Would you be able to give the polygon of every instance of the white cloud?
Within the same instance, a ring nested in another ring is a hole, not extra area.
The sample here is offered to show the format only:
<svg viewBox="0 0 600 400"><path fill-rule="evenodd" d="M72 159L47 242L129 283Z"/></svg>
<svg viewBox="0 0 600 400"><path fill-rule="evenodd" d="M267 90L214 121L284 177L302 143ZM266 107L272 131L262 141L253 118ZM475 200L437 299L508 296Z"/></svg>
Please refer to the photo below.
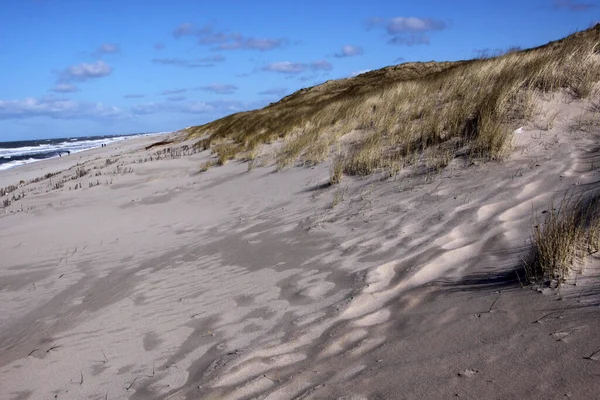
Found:
<svg viewBox="0 0 600 400"><path fill-rule="evenodd" d="M428 18L404 17L398 17L390 19L387 23L386 29L389 34L407 33L410 32L423 32L435 30L442 30L446 28L446 23L442 21Z"/></svg>
<svg viewBox="0 0 600 400"><path fill-rule="evenodd" d="M344 45L339 53L336 53L334 56L338 58L350 57L360 55L364 54L363 53L363 51L362 47L358 46L348 45Z"/></svg>
<svg viewBox="0 0 600 400"><path fill-rule="evenodd" d="M263 72L264 71L283 73L290 74L295 74L304 72L306 68L306 64L302 63L284 61L282 62L277 62L269 64L262 68Z"/></svg>
<svg viewBox="0 0 600 400"><path fill-rule="evenodd" d="M41 98L27 98L19 100L0 100L0 119L22 119L43 116L56 119L86 119L91 118L108 119L123 118L126 114L124 111L116 107L93 102L80 102L59 98L52 96L46 96Z"/></svg>
<svg viewBox="0 0 600 400"><path fill-rule="evenodd" d="M91 79L105 77L112 73L112 67L103 61L101 60L94 63L81 63L67 68L59 74L59 83L65 83L74 81L81 82Z"/></svg>

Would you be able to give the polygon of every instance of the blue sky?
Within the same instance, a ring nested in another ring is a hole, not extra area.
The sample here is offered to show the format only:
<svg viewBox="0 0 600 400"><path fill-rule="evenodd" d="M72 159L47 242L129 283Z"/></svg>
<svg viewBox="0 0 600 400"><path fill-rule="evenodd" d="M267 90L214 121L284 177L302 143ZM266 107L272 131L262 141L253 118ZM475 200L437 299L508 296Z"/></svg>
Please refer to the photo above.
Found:
<svg viewBox="0 0 600 400"><path fill-rule="evenodd" d="M301 88L402 62L469 59L484 51L490 53L514 46L529 47L543 44L589 26L600 19L600 0L422 0L418 1L266 0L222 0L214 2L195 0L0 0L0 141L55 137L177 130L189 125L200 124L234 112L261 107Z"/></svg>

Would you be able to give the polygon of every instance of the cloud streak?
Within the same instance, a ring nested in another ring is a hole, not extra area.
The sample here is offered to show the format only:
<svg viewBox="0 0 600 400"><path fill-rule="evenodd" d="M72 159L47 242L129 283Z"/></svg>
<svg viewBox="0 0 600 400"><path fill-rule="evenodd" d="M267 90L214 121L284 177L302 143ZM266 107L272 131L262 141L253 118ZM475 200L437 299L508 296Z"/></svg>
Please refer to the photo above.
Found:
<svg viewBox="0 0 600 400"><path fill-rule="evenodd" d="M168 66L174 66L184 68L205 68L214 67L218 63L225 61L225 57L221 55L215 55L213 56L193 59L191 60L176 58L155 58L151 60L153 64Z"/></svg>
<svg viewBox="0 0 600 400"><path fill-rule="evenodd" d="M258 95L265 96L273 96L282 97L288 92L288 88L284 88L276 87L278 88L273 88L262 91L258 93Z"/></svg>
<svg viewBox="0 0 600 400"><path fill-rule="evenodd" d="M166 90L162 92L161 91L161 95L169 95L185 93L188 90L184 88L181 89L167 90Z"/></svg>
<svg viewBox="0 0 600 400"><path fill-rule="evenodd" d="M183 36L189 36L193 35L196 31L194 24L187 22L181 24L173 30L172 34L174 38L179 38Z"/></svg>
<svg viewBox="0 0 600 400"><path fill-rule="evenodd" d="M589 10L596 7L596 4L580 2L573 0L554 0L554 8L559 9L565 9L571 11L584 11Z"/></svg>
<svg viewBox="0 0 600 400"><path fill-rule="evenodd" d="M289 42L284 38L261 38L247 37L239 33L232 33L225 31L220 31L216 30L214 24L208 24L199 28L192 23L187 22L181 24L172 31L172 36L178 39L185 36L192 37L196 37L198 44L212 46L211 50L245 50L268 51L284 46Z"/></svg>
<svg viewBox="0 0 600 400"><path fill-rule="evenodd" d="M282 38L278 39L265 39L245 38L239 37L220 44L213 49L216 50L235 50L242 49L264 51L272 50L284 46L287 42L287 40Z"/></svg>
<svg viewBox="0 0 600 400"><path fill-rule="evenodd" d="M94 53L94 54L98 56L102 55L118 53L120 52L120 48L119 46L115 44L105 43L98 47Z"/></svg>
<svg viewBox="0 0 600 400"><path fill-rule="evenodd" d="M178 102L164 102L140 104L132 107L131 111L136 115L146 115L164 113L206 114L217 115L229 114L263 106L263 102L257 103L244 103L239 101L229 100L214 101L204 102L200 101Z"/></svg>
<svg viewBox="0 0 600 400"><path fill-rule="evenodd" d="M391 44L407 46L426 45L430 44L430 38L429 34L435 31L440 31L448 28L448 24L444 21L430 18L406 17L396 17L387 19L381 18L372 18L367 21L367 29L383 28L389 38L387 43Z"/></svg>
<svg viewBox="0 0 600 400"><path fill-rule="evenodd" d="M51 90L52 92L59 93L73 93L79 91L78 87L74 85L70 84L62 83L64 84L56 84Z"/></svg>
<svg viewBox="0 0 600 400"><path fill-rule="evenodd" d="M233 94L238 88L237 86L230 84L210 84L212 85L203 86L197 89L201 90L214 93L217 94Z"/></svg>
<svg viewBox="0 0 600 400"><path fill-rule="evenodd" d="M286 74L299 74L304 72L308 70L315 71L328 71L333 68L332 64L324 60L318 60L310 63L291 62L287 61L271 63L263 67L262 70L268 72L274 72Z"/></svg>
<svg viewBox="0 0 600 400"><path fill-rule="evenodd" d="M423 34L407 34L405 35L397 35L391 38L389 41L390 44L399 45L410 47L417 45L430 45L430 36Z"/></svg>

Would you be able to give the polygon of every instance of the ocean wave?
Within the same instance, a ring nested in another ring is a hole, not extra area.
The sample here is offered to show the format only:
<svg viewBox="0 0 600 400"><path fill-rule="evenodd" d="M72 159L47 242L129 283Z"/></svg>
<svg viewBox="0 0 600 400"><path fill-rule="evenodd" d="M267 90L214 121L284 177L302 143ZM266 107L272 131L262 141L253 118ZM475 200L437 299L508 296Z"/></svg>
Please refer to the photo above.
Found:
<svg viewBox="0 0 600 400"><path fill-rule="evenodd" d="M120 141L138 137L151 136L165 134L171 132L160 132L158 133L151 133L134 135L114 136L101 136L96 138L90 137L58 139L49 139L29 141L5 143L0 143L0 171L9 169L14 167L49 158L54 158L67 153L77 153L89 150Z"/></svg>

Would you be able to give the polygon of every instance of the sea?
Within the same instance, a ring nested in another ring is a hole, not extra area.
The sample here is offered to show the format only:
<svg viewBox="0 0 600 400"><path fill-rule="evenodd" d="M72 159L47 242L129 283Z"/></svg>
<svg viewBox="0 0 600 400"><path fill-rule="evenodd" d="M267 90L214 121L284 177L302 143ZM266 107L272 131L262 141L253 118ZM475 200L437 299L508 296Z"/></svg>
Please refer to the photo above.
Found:
<svg viewBox="0 0 600 400"><path fill-rule="evenodd" d="M80 152L103 146L102 145L143 136L148 136L166 134L172 132L156 132L152 133L143 133L123 135L90 136L31 140L4 142L0 142L0 171L46 159Z"/></svg>

